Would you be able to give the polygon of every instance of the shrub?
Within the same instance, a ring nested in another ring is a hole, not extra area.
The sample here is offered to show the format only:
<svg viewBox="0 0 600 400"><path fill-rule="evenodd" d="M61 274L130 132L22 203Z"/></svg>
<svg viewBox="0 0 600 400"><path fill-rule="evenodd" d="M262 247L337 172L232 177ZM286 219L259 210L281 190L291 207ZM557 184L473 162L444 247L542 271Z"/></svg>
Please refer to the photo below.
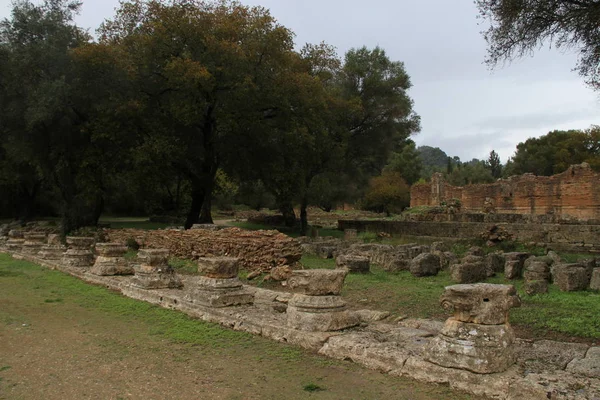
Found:
<svg viewBox="0 0 600 400"><path fill-rule="evenodd" d="M388 171L384 171L382 175L371 179L369 186L362 203L362 209L380 212L385 212L388 216L392 213L398 213L410 205L410 188L402 177L398 172Z"/></svg>

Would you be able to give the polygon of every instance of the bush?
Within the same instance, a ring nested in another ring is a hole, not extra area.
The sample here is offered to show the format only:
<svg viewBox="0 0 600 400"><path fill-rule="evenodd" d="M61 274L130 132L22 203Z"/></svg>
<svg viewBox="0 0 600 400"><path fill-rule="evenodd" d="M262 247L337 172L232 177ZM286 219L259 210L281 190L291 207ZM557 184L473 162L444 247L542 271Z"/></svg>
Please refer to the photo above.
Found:
<svg viewBox="0 0 600 400"><path fill-rule="evenodd" d="M134 251L138 251L141 246L140 245L134 238L131 237L126 240L126 244L129 249Z"/></svg>
<svg viewBox="0 0 600 400"><path fill-rule="evenodd" d="M361 205L361 209L379 212L385 212L388 216L392 213L400 213L402 210L410 205L410 189L408 185L398 172L388 171L384 171L382 175L371 179L368 190L364 197Z"/></svg>

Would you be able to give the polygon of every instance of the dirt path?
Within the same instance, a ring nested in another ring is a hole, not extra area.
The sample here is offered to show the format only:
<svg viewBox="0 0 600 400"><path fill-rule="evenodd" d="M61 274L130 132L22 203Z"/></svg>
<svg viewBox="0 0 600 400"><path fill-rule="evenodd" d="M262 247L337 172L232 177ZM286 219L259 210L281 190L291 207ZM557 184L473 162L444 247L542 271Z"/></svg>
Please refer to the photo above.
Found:
<svg viewBox="0 0 600 400"><path fill-rule="evenodd" d="M334 361L282 344L190 319L177 312L162 309L109 292L103 288L93 287L58 272L44 270L31 264L13 260L0 253L0 399L309 399L467 399L471 397L455 393L444 387L422 384L369 371L351 363Z"/></svg>

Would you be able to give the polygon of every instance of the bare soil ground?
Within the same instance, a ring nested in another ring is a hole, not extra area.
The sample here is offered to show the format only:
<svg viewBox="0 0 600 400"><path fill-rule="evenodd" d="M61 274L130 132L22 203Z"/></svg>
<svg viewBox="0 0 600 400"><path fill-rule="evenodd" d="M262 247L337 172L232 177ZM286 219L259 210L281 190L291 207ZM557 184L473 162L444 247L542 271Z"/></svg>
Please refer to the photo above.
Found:
<svg viewBox="0 0 600 400"><path fill-rule="evenodd" d="M415 399L469 399L473 397L450 391L447 387L423 384L370 371L348 362L338 362L289 346L191 319L178 312L162 309L109 292L105 289L91 286L58 272L44 270L32 264L14 260L0 253L0 399Z"/></svg>

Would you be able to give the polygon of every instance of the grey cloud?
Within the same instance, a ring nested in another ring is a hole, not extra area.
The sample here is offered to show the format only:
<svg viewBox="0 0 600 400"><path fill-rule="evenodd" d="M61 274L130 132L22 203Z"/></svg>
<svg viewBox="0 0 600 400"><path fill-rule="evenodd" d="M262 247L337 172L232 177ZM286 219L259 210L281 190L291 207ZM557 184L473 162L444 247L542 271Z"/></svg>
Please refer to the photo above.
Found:
<svg viewBox="0 0 600 400"><path fill-rule="evenodd" d="M524 113L519 115L496 116L483 119L473 125L473 129L490 130L537 129L539 129L550 126L556 126L599 117L600 115L599 110L595 109L584 108L573 110L549 110L545 112Z"/></svg>

